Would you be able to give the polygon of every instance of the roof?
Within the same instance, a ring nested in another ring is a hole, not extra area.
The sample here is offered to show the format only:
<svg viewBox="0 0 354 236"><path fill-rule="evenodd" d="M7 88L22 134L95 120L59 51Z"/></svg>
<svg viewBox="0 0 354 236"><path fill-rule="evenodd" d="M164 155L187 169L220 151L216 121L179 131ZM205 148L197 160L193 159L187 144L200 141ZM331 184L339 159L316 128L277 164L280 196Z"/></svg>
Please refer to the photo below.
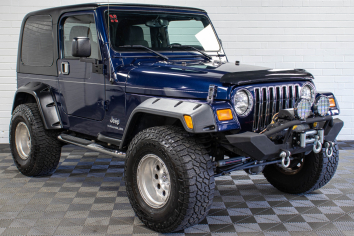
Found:
<svg viewBox="0 0 354 236"><path fill-rule="evenodd" d="M51 14L60 15L65 12L69 11L84 10L89 10L96 9L97 7L106 6L125 7L129 7L156 8L160 8L182 10L196 11L205 12L205 10L196 8L180 6L159 5L151 4L143 4L121 3L86 3L84 4L78 4L72 5L62 6L51 8L40 10L33 12L29 13L29 15L47 14Z"/></svg>

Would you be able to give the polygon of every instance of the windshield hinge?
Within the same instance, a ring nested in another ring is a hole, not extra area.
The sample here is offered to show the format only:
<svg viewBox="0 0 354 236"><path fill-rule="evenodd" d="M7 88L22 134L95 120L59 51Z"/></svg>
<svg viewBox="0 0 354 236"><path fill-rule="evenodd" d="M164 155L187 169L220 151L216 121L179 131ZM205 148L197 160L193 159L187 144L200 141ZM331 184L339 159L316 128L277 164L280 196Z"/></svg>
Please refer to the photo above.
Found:
<svg viewBox="0 0 354 236"><path fill-rule="evenodd" d="M207 101L209 104L213 103L213 101L216 96L217 90L217 86L215 85L209 85L208 95L207 97Z"/></svg>

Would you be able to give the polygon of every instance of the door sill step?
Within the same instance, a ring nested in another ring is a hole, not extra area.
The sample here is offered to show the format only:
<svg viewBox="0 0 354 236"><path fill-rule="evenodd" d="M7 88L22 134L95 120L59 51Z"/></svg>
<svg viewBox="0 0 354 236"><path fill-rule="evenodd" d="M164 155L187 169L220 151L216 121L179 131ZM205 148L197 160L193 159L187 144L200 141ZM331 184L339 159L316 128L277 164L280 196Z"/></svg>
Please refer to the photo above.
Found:
<svg viewBox="0 0 354 236"><path fill-rule="evenodd" d="M113 144L119 147L121 143L121 140L120 140L113 138L103 135L100 133L99 133L97 138L99 141L111 144Z"/></svg>
<svg viewBox="0 0 354 236"><path fill-rule="evenodd" d="M119 150L110 149L102 146L92 141L84 139L69 135L65 134L62 134L58 136L58 138L59 140L67 143L82 147L95 151L110 155L117 157L124 158L126 157L126 153L118 151Z"/></svg>

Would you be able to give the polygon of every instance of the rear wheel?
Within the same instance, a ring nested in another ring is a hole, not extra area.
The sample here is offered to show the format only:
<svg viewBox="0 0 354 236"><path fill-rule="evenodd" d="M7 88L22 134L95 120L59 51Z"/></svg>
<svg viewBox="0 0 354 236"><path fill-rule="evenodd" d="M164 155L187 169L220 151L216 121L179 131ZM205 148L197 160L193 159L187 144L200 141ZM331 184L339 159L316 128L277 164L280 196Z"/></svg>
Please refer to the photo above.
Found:
<svg viewBox="0 0 354 236"><path fill-rule="evenodd" d="M129 146L127 153L127 158L125 166L125 177L128 196L131 204L135 212L141 221L148 227L156 231L166 233L181 230L198 223L206 217L212 203L214 191L214 174L210 158L204 147L198 144L196 140L183 130L179 128L170 126L150 128L141 132L134 137Z"/></svg>
<svg viewBox="0 0 354 236"><path fill-rule="evenodd" d="M290 168L284 168L276 164L267 166L264 168L263 173L266 178L274 187L283 192L295 194L309 193L324 186L326 184L331 180L335 173L338 165L339 157L339 152L337 143L335 143L333 147L333 154L329 159L325 154L325 149L323 148L321 152L316 154L312 152L306 156L304 155L297 159L297 162L293 163Z"/></svg>
<svg viewBox="0 0 354 236"><path fill-rule="evenodd" d="M57 139L57 132L48 130L45 130L38 109L37 104L30 103L28 104L23 104L16 107L12 115L10 127L10 147L14 161L19 171L26 176L36 176L49 174L55 170L59 162L62 144Z"/></svg>

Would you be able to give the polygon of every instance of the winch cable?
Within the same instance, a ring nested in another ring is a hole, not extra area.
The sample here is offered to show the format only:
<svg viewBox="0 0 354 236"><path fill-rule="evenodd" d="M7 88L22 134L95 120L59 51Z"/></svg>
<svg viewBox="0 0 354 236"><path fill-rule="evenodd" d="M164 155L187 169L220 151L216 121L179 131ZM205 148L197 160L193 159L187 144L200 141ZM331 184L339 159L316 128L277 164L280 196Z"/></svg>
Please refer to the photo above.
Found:
<svg viewBox="0 0 354 236"><path fill-rule="evenodd" d="M272 118L272 122L269 124L274 124L278 119L278 114L280 113L278 113L274 114L274 116ZM266 128L259 133L260 134L265 133L263 132L267 131L268 125Z"/></svg>

